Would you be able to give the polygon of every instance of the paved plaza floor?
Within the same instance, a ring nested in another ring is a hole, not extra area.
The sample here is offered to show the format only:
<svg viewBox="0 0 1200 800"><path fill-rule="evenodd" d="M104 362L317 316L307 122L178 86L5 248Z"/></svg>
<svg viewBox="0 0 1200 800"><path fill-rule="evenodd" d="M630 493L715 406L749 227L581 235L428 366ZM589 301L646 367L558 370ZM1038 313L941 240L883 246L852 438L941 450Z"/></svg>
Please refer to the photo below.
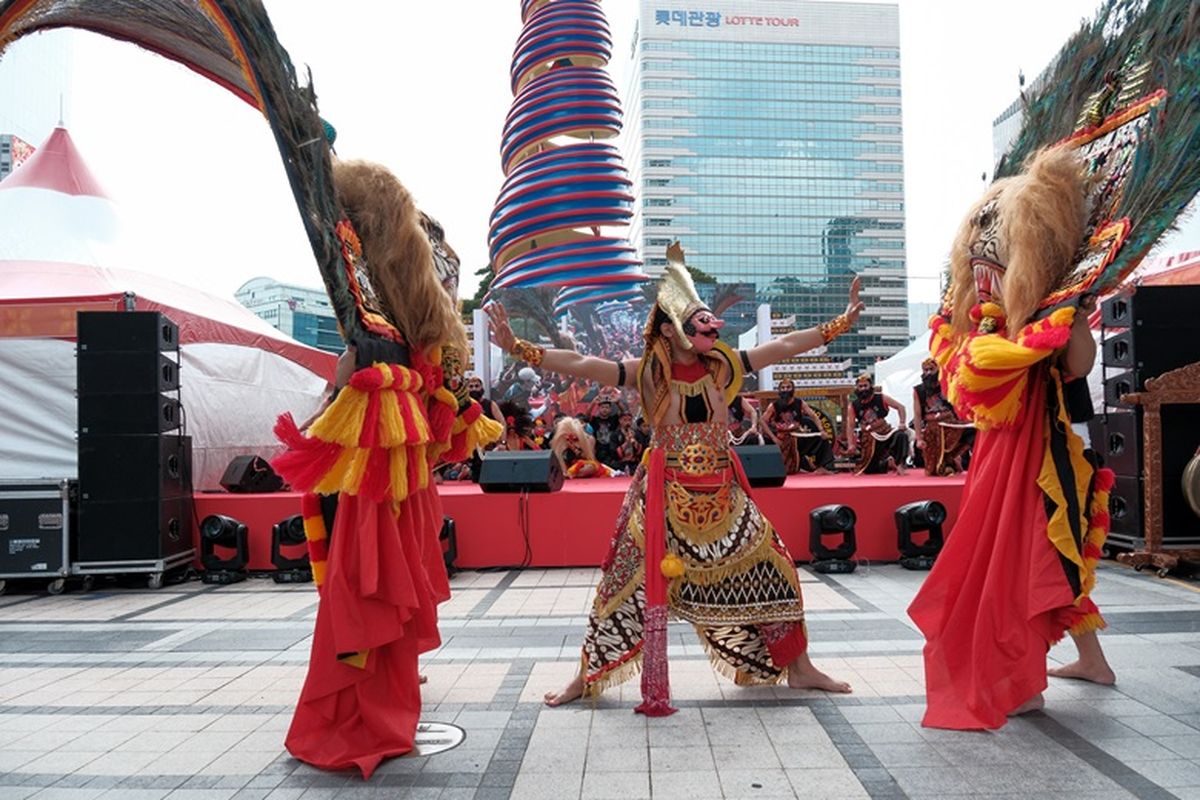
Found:
<svg viewBox="0 0 1200 800"><path fill-rule="evenodd" d="M371 781L315 770L287 756L282 742L307 661L317 594L311 585L279 585L260 579L218 588L192 582L159 589L106 589L56 596L10 594L0 598L0 799L111 798L146 800L373 798L621 798L983 798L1200 798L1200 592L1189 580L1157 579L1105 564L1095 594L1111 625L1101 638L1119 677L1115 689L1053 679L1044 711L1014 721L997 733L962 733L922 729L921 639L903 612L925 574L890 566L865 566L848 576L803 575L814 661L854 684L854 695L839 698L777 688L739 688L715 674L687 625L671 627L671 681L679 714L655 720L635 715L636 680L592 703L550 710L538 702L544 691L561 686L574 672L596 570L578 569L459 573L453 580L454 598L442 608L443 648L425 657L425 719L464 728L466 738L452 750L385 761ZM1052 650L1052 659L1070 660L1074 652L1068 643Z"/></svg>

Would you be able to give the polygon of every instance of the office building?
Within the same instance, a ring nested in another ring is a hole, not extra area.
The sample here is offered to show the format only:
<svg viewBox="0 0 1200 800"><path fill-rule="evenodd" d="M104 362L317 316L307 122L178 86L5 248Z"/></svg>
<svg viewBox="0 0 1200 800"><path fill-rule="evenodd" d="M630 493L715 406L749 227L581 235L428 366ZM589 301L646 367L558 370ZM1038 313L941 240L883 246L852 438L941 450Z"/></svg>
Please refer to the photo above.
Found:
<svg viewBox="0 0 1200 800"><path fill-rule="evenodd" d="M861 276L868 310L853 332L836 341L830 352L864 367L901 349L908 341L898 9L895 4L745 0L703 3L686 0L643 0L630 55L633 61L626 101L626 156L639 200L630 234L651 275L662 270L666 245L681 239L690 265L723 283L752 283L755 295L727 313L730 341L755 324L754 306L767 301L775 312L795 318L797 327L812 326L842 311L852 276Z"/></svg>
<svg viewBox="0 0 1200 800"><path fill-rule="evenodd" d="M265 277L257 277L243 284L233 295L238 302L282 332L305 344L333 352L341 352L344 346L333 311L324 288L310 288L284 284Z"/></svg>

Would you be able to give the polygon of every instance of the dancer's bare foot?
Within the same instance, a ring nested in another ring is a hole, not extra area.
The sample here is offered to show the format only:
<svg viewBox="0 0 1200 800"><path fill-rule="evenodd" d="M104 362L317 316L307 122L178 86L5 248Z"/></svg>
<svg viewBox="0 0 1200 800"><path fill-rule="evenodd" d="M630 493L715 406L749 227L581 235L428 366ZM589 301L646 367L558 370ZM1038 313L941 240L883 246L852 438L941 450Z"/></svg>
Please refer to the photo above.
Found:
<svg viewBox="0 0 1200 800"><path fill-rule="evenodd" d="M544 695L544 701L547 706L555 707L572 702L582 696L584 687L584 682L581 675L577 675L565 688L558 692L549 692Z"/></svg>
<svg viewBox="0 0 1200 800"><path fill-rule="evenodd" d="M1078 659L1074 662L1058 667L1048 669L1046 674L1056 677L1089 681L1101 685L1115 685L1115 674L1107 662L1096 630L1071 635L1078 651Z"/></svg>
<svg viewBox="0 0 1200 800"><path fill-rule="evenodd" d="M806 654L799 657L788 666L787 686L792 689L809 689L837 693L852 693L852 688L849 683L835 679L816 668Z"/></svg>
<svg viewBox="0 0 1200 800"><path fill-rule="evenodd" d="M1040 692L1009 713L1008 716L1017 716L1034 711L1041 710L1045 704L1044 695Z"/></svg>
<svg viewBox="0 0 1200 800"><path fill-rule="evenodd" d="M423 674L419 674L419 684L426 684L428 680L427 676Z"/></svg>
<svg viewBox="0 0 1200 800"><path fill-rule="evenodd" d="M1099 663L1086 663L1081 659L1059 667L1047 668L1047 674L1054 677L1087 681L1101 685L1110 686L1115 684L1115 674L1109 665L1103 661Z"/></svg>

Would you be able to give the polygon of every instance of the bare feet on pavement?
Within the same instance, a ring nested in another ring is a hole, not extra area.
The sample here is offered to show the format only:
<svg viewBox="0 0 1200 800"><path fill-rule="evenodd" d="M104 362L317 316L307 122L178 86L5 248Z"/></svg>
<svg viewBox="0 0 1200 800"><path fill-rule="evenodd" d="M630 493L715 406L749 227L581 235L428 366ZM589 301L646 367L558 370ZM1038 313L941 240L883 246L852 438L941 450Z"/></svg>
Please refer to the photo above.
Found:
<svg viewBox="0 0 1200 800"><path fill-rule="evenodd" d="M1102 661L1098 663L1085 663L1082 659L1060 667L1049 668L1046 674L1055 677L1088 681L1101 685L1110 686L1115 684L1115 674L1106 662Z"/></svg>
<svg viewBox="0 0 1200 800"><path fill-rule="evenodd" d="M581 675L577 675L565 688L558 692L549 692L544 695L544 701L547 706L555 707L569 703L577 699L582 696L584 685L583 679Z"/></svg>
<svg viewBox="0 0 1200 800"><path fill-rule="evenodd" d="M824 691L834 693L851 693L852 689L849 683L835 679L816 668L805 654L788 666L787 686L791 689L808 689Z"/></svg>

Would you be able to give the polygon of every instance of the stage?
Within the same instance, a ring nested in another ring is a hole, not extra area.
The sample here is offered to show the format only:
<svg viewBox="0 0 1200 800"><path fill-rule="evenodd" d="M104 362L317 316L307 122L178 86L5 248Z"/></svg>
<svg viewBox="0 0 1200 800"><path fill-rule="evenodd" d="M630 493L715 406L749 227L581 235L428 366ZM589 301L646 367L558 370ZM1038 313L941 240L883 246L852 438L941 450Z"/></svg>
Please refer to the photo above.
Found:
<svg viewBox="0 0 1200 800"><path fill-rule="evenodd" d="M605 558L629 478L568 480L560 492L528 495L525 502L520 494L485 494L471 482L439 485L445 514L455 520L458 555L455 566L466 569L523 565L537 567L598 566ZM790 475L782 488L756 488L752 493L767 517L776 527L796 561L808 561L809 510L817 506L835 503L851 506L857 514L857 559L892 562L899 558L893 511L902 504L920 500L939 500L948 510L947 534L956 520L964 477L933 478L911 469L906 476ZM209 514L223 514L244 522L250 530L250 570L273 570L270 560L272 525L300 511L298 493L256 494L201 493L195 496L197 520Z"/></svg>

